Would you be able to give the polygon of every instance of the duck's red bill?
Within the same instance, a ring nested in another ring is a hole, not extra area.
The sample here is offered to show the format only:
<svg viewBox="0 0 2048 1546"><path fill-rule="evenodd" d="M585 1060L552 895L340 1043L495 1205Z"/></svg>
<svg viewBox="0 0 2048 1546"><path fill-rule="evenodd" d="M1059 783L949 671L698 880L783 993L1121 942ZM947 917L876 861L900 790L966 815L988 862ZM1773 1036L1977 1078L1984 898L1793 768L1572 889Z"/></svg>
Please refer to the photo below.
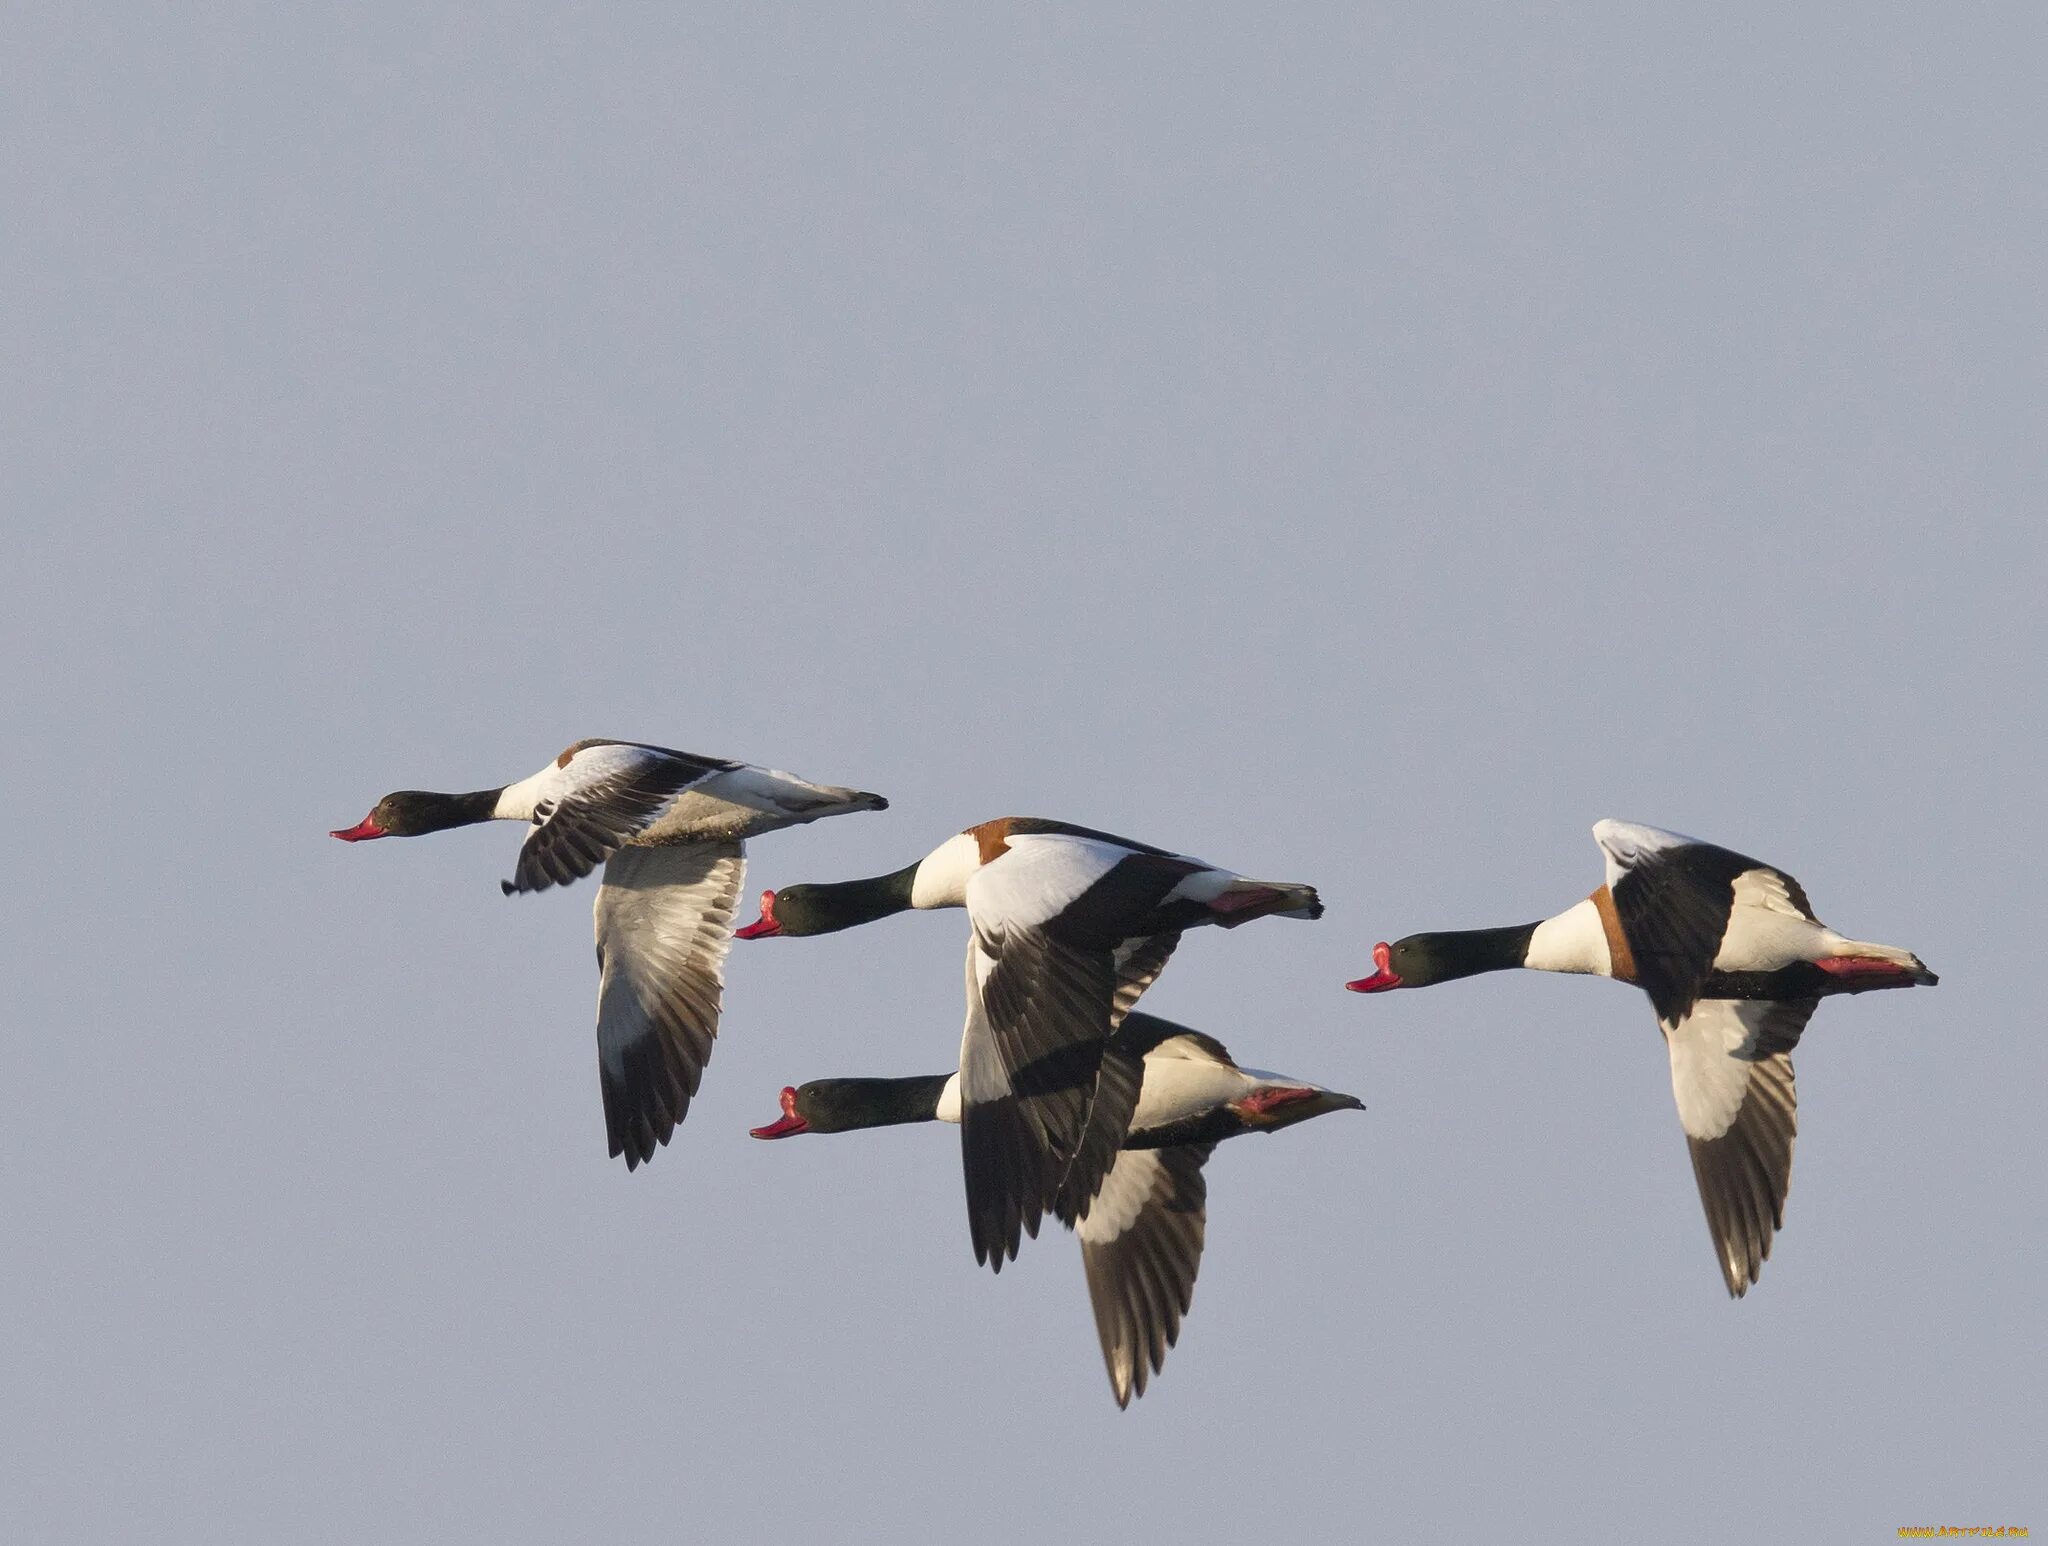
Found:
<svg viewBox="0 0 2048 1546"><path fill-rule="evenodd" d="M1345 987L1354 992L1369 993L1384 991L1402 986L1402 980L1392 969L1390 963L1390 946L1385 942L1379 942L1374 948L1374 960L1378 969L1372 976L1348 982Z"/></svg>
<svg viewBox="0 0 2048 1546"><path fill-rule="evenodd" d="M762 1139L777 1139L809 1131L809 1124L795 1109L797 1090L793 1087L784 1087L780 1096L780 1102L784 1115L776 1121L767 1125L750 1129L750 1136Z"/></svg>
<svg viewBox="0 0 2048 1546"><path fill-rule="evenodd" d="M354 828L331 831L330 836L343 841L355 842L387 836L388 832L367 817Z"/></svg>
<svg viewBox="0 0 2048 1546"><path fill-rule="evenodd" d="M773 915L774 890L763 892L761 903L761 916L757 921L734 931L734 938L745 940L779 936L781 930ZM776 1136L757 1133L756 1136Z"/></svg>

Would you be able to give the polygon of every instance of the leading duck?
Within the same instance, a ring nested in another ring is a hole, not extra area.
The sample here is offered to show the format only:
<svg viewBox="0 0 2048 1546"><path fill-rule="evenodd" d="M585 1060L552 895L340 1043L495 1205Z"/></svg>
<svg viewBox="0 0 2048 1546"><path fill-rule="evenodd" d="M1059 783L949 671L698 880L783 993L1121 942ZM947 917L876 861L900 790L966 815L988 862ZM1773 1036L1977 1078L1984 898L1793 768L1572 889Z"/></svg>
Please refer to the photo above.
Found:
<svg viewBox="0 0 2048 1546"><path fill-rule="evenodd" d="M1605 858L1605 881L1591 896L1547 920L1503 928L1417 934L1374 948L1375 974L1346 985L1361 994L1422 987L1512 967L1597 975L1637 985L1648 994L1668 1046L1675 1097L1719 1263L1730 1295L1740 1297L1755 1282L1783 1220L1796 1128L1796 1096L1790 1054L1822 996L1936 984L1938 979L1911 951L1848 938L1818 922L1801 885L1784 871L1710 843L1642 825L1603 819L1592 830Z"/></svg>

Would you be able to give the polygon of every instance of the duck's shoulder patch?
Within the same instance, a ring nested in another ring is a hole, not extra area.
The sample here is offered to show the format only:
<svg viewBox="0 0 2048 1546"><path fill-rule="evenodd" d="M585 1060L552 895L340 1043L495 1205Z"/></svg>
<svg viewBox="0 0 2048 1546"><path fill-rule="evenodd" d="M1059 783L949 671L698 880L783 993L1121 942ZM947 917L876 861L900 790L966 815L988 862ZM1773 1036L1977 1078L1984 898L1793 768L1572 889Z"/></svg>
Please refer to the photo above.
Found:
<svg viewBox="0 0 2048 1546"><path fill-rule="evenodd" d="M978 849L978 862L985 866L1007 851L1009 837L1017 818L1005 817L982 823L968 829L965 834L975 839Z"/></svg>

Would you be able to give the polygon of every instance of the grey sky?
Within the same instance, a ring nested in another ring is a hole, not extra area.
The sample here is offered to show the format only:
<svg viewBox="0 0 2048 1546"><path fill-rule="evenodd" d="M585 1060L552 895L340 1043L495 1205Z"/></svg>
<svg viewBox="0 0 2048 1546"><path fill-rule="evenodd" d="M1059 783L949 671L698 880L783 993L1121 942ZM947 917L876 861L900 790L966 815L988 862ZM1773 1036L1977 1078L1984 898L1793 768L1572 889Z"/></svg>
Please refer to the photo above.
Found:
<svg viewBox="0 0 2048 1546"><path fill-rule="evenodd" d="M14 879L0 908L0 1316L0 1535L11 1541L1164 1540L1438 1538L1875 1541L1913 1523L2048 1525L2041 1014L2043 679L2043 17L2038 8L1335 8L986 12L749 7L12 9L5 72L3 729ZM1371 1108L1218 1153L1207 1260L1180 1348L1129 1414L1108 1398L1073 1241L1048 1235L996 1281L972 1264L950 1132L749 1143L785 1081L950 1068L961 1018L957 915L734 950L724 1036L686 1128L644 1172L607 1161L593 1060L589 889L506 901L509 829L350 849L325 838L387 789L500 783L585 734L645 738L883 791L895 808L762 840L749 887L894 869L967 822L1017 811L1067 817L1323 889L1327 917L1190 938L1146 1006L1219 1034L1244 1059L1358 1092ZM1383 936L1534 919L1592 889L1603 814L1695 831L1788 867L1834 926L1920 952L1943 986L1824 1006L1800 1048L1801 1134L1785 1232L1748 1300L1724 1297L1644 999L1602 982L1507 976L1370 1001L1341 992Z"/></svg>

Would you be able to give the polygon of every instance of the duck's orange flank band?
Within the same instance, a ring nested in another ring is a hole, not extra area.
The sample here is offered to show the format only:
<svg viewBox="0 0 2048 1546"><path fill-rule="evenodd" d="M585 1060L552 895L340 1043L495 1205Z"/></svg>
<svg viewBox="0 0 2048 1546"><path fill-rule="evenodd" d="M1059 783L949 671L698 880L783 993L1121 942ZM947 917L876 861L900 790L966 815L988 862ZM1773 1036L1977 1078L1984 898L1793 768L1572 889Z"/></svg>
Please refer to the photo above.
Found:
<svg viewBox="0 0 2048 1546"><path fill-rule="evenodd" d="M1610 972L1615 980L1633 983L1636 979L1636 967L1609 888L1605 884L1591 895L1601 921L1610 959Z"/></svg>

